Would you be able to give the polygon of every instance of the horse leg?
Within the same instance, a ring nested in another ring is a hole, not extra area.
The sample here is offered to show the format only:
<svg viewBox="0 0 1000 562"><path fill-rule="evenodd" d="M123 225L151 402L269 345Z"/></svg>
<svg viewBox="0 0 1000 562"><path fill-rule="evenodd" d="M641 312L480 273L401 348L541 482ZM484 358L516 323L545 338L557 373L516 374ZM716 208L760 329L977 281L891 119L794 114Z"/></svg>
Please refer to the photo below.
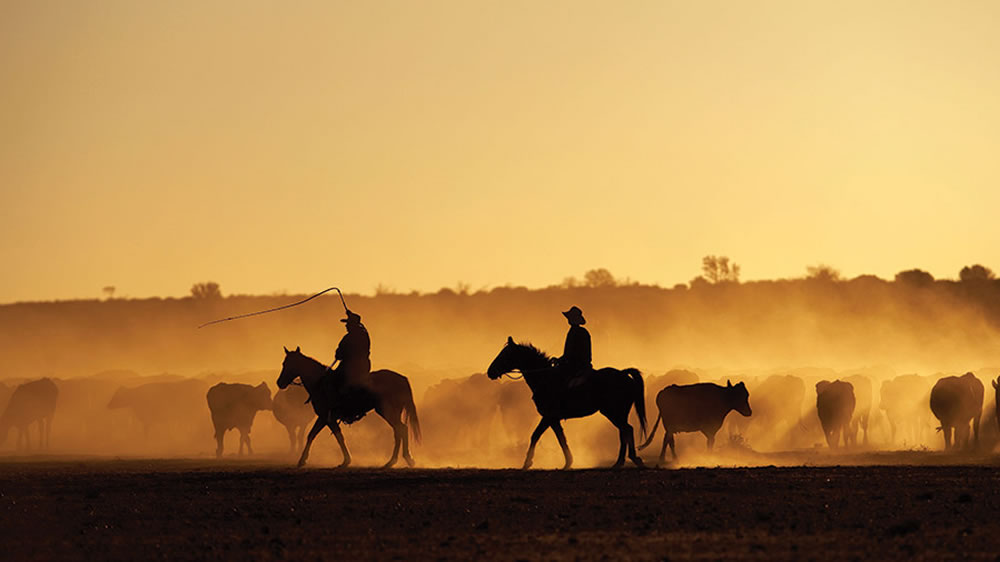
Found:
<svg viewBox="0 0 1000 562"><path fill-rule="evenodd" d="M304 466L306 462L312 442L326 424L324 420L320 417L317 417L316 421L309 432L306 442L304 446L299 460L297 466L300 467Z"/></svg>
<svg viewBox="0 0 1000 562"><path fill-rule="evenodd" d="M343 459L339 467L344 468L350 465L351 461L351 456L345 442L339 423L333 420L329 425L341 449Z"/></svg>
<svg viewBox="0 0 1000 562"><path fill-rule="evenodd" d="M637 455L634 436L634 428L626 422L624 429L624 436L627 441L627 453L629 458L637 467L644 468L645 466L641 458Z"/></svg>
<svg viewBox="0 0 1000 562"><path fill-rule="evenodd" d="M552 429L556 436L563 453L564 453L565 462L563 470L567 470L571 468L573 461L573 457L568 445L560 420L556 420L551 425Z"/></svg>
<svg viewBox="0 0 1000 562"><path fill-rule="evenodd" d="M390 468L395 465L398 460L398 458L402 442L402 439L400 435L401 431L400 423L398 421L394 422L384 416L383 417L390 425L393 431L394 443L393 451L390 460L381 468ZM405 426L401 429L405 432Z"/></svg>
<svg viewBox="0 0 1000 562"><path fill-rule="evenodd" d="M537 442L546 429L548 429L550 423L546 418L542 418L533 432L531 436L530 443L522 469L529 469L532 465L535 448Z"/></svg>

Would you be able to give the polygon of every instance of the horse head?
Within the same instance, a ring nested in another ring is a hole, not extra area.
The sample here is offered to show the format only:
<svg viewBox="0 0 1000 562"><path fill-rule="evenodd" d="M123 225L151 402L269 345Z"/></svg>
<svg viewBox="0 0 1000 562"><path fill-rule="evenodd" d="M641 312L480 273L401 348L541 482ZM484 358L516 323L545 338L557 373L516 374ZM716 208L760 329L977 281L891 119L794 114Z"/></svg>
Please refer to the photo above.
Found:
<svg viewBox="0 0 1000 562"><path fill-rule="evenodd" d="M301 374L301 366L305 357L301 352L298 346L293 352L284 347L285 356L282 366L282 370L276 382L279 389L284 389L290 385Z"/></svg>
<svg viewBox="0 0 1000 562"><path fill-rule="evenodd" d="M542 352L530 345L515 343L511 336L487 369L487 376L493 381L505 374L516 370L525 371L545 368L550 365L549 358Z"/></svg>

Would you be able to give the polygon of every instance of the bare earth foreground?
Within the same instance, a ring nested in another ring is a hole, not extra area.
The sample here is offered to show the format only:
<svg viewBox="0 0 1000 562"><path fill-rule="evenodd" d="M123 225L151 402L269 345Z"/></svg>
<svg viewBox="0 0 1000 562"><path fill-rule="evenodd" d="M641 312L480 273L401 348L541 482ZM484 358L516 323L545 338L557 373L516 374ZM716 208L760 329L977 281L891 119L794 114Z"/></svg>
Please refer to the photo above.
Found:
<svg viewBox="0 0 1000 562"><path fill-rule="evenodd" d="M984 466L928 465L729 468L712 469L551 471L416 469L291 469L280 463L194 460L55 460L22 458L0 462L0 552L3 560L134 559L265 559L344 560L373 559L690 559L694 558L825 559L996 559L1000 551L1000 471L994 457Z"/></svg>

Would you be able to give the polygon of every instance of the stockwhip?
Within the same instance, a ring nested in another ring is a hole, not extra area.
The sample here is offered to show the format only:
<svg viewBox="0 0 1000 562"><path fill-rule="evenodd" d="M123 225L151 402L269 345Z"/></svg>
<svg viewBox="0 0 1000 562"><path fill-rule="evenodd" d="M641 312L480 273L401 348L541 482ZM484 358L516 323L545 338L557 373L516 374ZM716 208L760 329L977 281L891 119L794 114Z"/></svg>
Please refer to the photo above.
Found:
<svg viewBox="0 0 1000 562"><path fill-rule="evenodd" d="M336 290L339 295L346 313L348 309L342 293L338 287L331 287L300 301L270 309L243 314L207 322L198 326L199 329L209 325L249 317L277 311L297 306L305 303L321 295L330 291Z"/></svg>

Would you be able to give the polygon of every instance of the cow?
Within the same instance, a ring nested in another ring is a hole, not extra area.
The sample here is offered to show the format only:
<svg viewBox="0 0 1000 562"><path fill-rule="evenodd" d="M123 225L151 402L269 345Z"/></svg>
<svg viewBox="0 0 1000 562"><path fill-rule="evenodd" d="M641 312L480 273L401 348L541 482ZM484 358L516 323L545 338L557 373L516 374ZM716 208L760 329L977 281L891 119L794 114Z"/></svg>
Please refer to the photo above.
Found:
<svg viewBox="0 0 1000 562"><path fill-rule="evenodd" d="M854 413L856 402L853 386L848 382L839 380L829 381L824 380L816 383L817 400L816 405L816 410L828 444L831 449L836 449L839 445L840 438L843 433L845 447L849 444L849 427Z"/></svg>
<svg viewBox="0 0 1000 562"><path fill-rule="evenodd" d="M735 385L728 381L726 387L711 383L699 383L687 385L669 385L658 393L656 399L659 415L647 440L639 449L643 449L651 443L661 420L665 433L659 457L660 464L665 463L666 449L669 444L674 461L677 459L673 434L683 432L701 432L707 439L707 451L712 452L716 434L722 426L726 416L732 409L745 416L752 416L752 411L748 401L749 394L743 381Z"/></svg>
<svg viewBox="0 0 1000 562"><path fill-rule="evenodd" d="M978 446L980 426L984 397L984 386L973 373L969 372L960 377L949 376L939 379L932 389L929 401L931 410L941 423L939 430L943 431L946 450L970 445L969 438L969 422L972 422L975 438L975 446ZM954 445L952 441L952 430L954 430Z"/></svg>
<svg viewBox="0 0 1000 562"><path fill-rule="evenodd" d="M929 414L926 407L932 385L928 378L914 374L899 375L891 380L883 381L880 390L880 401L879 408L884 411L890 426L890 444L895 444L898 435L902 436L904 445L909 438L910 446L920 444L924 441L926 430L930 425Z"/></svg>
<svg viewBox="0 0 1000 562"><path fill-rule="evenodd" d="M250 438L250 432L257 411L272 409L271 395L266 383L262 381L257 387L239 383L232 384L220 382L209 389L206 395L217 442L216 457L222 457L224 436L227 430L235 428L240 431L240 445L238 454L242 456L245 443L248 456L253 454Z"/></svg>
<svg viewBox="0 0 1000 562"><path fill-rule="evenodd" d="M207 385L204 381L191 379L147 383L134 387L121 386L116 391L107 405L108 409L130 409L143 428L143 436L148 439L151 430L155 427L162 425L170 427L187 429L191 421L190 411L186 407L201 402ZM160 431L159 437L163 437L164 432Z"/></svg>
<svg viewBox="0 0 1000 562"><path fill-rule="evenodd" d="M726 423L731 438L738 434L755 445L759 444L770 445L775 448L792 445L793 431L797 430L801 419L802 404L805 398L805 383L801 378L793 375L771 375L751 389L755 397L753 410L754 414L751 418L739 417L730 417Z"/></svg>
<svg viewBox="0 0 1000 562"><path fill-rule="evenodd" d="M869 438L868 434L873 395L873 386L870 378L862 375L852 375L842 379L852 385L855 396L855 409L845 437L845 443L857 446L859 429L863 435L862 445L868 445Z"/></svg>
<svg viewBox="0 0 1000 562"><path fill-rule="evenodd" d="M5 441L11 427L18 428L17 449L30 449L30 436L28 430L30 424L37 422L39 427L39 448L46 449L50 446L51 425L55 410L59 392L54 382L48 378L43 378L21 384L15 388L0 419L0 445Z"/></svg>
<svg viewBox="0 0 1000 562"><path fill-rule="evenodd" d="M290 449L293 452L299 451L303 448L306 429L316 416L312 407L308 402L309 396L307 391L301 386L291 386L276 392L273 401L273 413L275 417L287 430L290 443Z"/></svg>

